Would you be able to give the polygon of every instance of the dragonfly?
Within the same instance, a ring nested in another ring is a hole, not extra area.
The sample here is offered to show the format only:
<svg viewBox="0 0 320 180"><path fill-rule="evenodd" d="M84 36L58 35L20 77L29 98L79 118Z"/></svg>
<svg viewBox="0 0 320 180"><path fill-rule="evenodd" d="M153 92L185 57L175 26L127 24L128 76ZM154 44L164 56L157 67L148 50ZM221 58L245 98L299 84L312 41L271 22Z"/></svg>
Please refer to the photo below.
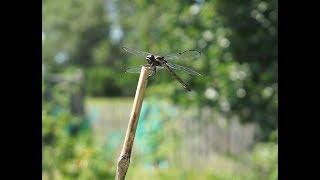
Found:
<svg viewBox="0 0 320 180"><path fill-rule="evenodd" d="M138 50L127 47L122 47L122 49L128 53L132 54L139 57L145 57L145 58L147 62L146 66L149 66L152 72L151 73L149 77L154 76L158 70L166 69L182 86L182 87L188 91L192 91L188 84L183 81L176 73L175 71L182 71L190 75L195 76L201 76L201 74L187 67L172 63L177 60L191 59L194 59L199 58L201 54L199 51L195 50L188 50L163 56L151 53ZM141 69L141 66L137 66L139 67L134 67L126 69L126 73L140 73Z"/></svg>

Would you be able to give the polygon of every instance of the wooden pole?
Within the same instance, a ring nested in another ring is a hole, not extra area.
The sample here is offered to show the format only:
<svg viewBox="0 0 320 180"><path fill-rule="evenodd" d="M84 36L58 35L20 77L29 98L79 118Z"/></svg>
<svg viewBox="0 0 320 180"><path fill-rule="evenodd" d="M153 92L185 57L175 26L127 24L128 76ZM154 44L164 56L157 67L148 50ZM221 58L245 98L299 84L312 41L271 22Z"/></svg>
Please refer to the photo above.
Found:
<svg viewBox="0 0 320 180"><path fill-rule="evenodd" d="M150 72L148 67L143 66L141 70L141 71L137 87L135 96L131 113L123 145L122 150L120 156L118 160L116 175L115 179L118 180L124 180L130 163L130 158L136 130L138 122L140 112L145 92L147 84L149 73Z"/></svg>

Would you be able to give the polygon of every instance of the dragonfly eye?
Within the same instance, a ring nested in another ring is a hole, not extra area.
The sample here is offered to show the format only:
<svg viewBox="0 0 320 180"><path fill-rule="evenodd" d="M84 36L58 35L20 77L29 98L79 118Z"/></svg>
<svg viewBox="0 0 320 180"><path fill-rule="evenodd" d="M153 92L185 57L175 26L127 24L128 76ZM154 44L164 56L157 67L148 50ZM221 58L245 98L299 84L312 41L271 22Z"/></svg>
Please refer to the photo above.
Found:
<svg viewBox="0 0 320 180"><path fill-rule="evenodd" d="M154 55L149 55L145 57L147 58L146 59L148 62L153 60L154 59Z"/></svg>

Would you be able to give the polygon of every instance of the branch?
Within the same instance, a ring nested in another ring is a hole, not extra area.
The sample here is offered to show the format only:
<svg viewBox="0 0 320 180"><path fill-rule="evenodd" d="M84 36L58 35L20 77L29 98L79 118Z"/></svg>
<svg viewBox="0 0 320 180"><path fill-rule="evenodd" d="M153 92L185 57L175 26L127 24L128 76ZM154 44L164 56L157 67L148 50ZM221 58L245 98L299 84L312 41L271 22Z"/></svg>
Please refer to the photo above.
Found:
<svg viewBox="0 0 320 180"><path fill-rule="evenodd" d="M149 74L149 70L148 67L143 66L141 70L141 71L136 92L130 117L128 125L124 142L120 156L118 160L117 169L115 180L124 180L130 163L130 158L136 130L138 122L140 112L145 92L147 84Z"/></svg>

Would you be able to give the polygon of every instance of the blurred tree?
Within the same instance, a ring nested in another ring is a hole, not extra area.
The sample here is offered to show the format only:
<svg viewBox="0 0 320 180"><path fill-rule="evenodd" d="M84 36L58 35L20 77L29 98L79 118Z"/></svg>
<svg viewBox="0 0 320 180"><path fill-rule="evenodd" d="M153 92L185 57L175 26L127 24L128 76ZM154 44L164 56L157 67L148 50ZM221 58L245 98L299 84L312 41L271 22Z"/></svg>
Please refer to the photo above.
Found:
<svg viewBox="0 0 320 180"><path fill-rule="evenodd" d="M186 95L178 84L167 75L163 75L150 83L153 87L154 93L158 93L164 97L169 97L176 102L189 106L195 103L199 108L209 106L221 113L229 119L235 116L239 118L244 122L257 122L261 127L260 139L266 140L270 132L277 128L277 6L277 1L266 1L257 0L253 1L186 1L182 2L174 1L167 3L141 1L134 3L127 1L118 1L121 13L121 23L125 34L123 44L133 44L137 49L148 50L152 52L171 52L189 49L201 49L202 57L199 61L187 62L180 62L191 66L201 72L204 76L200 78L192 78L188 80L195 91Z"/></svg>
<svg viewBox="0 0 320 180"><path fill-rule="evenodd" d="M277 0L268 1L257 0L253 1L236 1L232 2L222 1L217 1L216 10L219 13L224 24L230 28L232 32L229 36L230 42L230 49L235 61L245 65L250 69L250 76L243 81L241 89L237 89L237 95L244 96L242 99L236 98L232 107L241 116L241 120L246 121L255 121L261 126L262 134L262 138L266 141L271 131L277 129L277 43Z"/></svg>
<svg viewBox="0 0 320 180"><path fill-rule="evenodd" d="M119 48L123 45L157 53L170 53L190 49L199 49L202 53L202 57L198 60L189 62L185 61L177 62L192 67L204 75L200 78L189 77L183 74L180 75L188 80L194 91L190 93L186 93L175 80L165 73L159 75L149 83L149 91L162 97L166 97L175 102L188 107L193 105L200 109L207 105L214 111L220 113L228 119L236 117L245 122L257 122L261 128L260 138L266 140L271 131L277 129L277 0L265 1L260 0L248 1L169 1L165 3L160 1L98 0L89 1L77 0L65 2L61 0L51 1L45 0L43 4L43 62L48 72L58 72L76 66L84 69L88 96L124 96L133 95L136 86L137 76L124 74L124 68L144 63L143 59L136 61L137 57L125 55Z"/></svg>
<svg viewBox="0 0 320 180"><path fill-rule="evenodd" d="M235 118L239 119L243 122L255 122L260 125L261 132L259 136L259 140L268 140L269 135L277 129L277 110L278 106L277 87L277 0L232 1L212 0L181 1L111 0L73 0L69 1L57 0L53 1L43 0L43 27L42 33L43 45L42 54L44 74L60 73L65 74L72 73L75 68L80 68L84 71L85 94L92 96L134 96L138 76L123 74L125 68L142 64L145 60L132 56L125 56L120 47L127 46L156 53L171 53L191 49L199 49L202 53L201 59L193 61L177 61L177 63L192 67L204 75L200 77L190 77L181 73L182 78L187 79L193 90L189 93L185 92L176 81L166 73L162 73L149 81L148 94L158 98L171 100L181 106L198 108L200 117L202 107L210 107L213 116L208 121L215 120L215 113L227 120ZM44 176L66 179L104 179L111 178L111 165L100 160L107 159L92 142L92 138L84 127L84 117L71 114L70 101L74 97L69 93L80 87L76 86L52 85L44 75L43 82L43 161ZM267 149L274 149L275 143L269 146L262 146L255 149L255 161L259 169L268 173L272 171L272 177L277 176L275 167L271 165L276 159L273 151L265 161L263 152ZM155 157L161 160L166 155L167 147L175 149L176 145L163 146ZM168 140L165 134L159 132L159 140Z"/></svg>
<svg viewBox="0 0 320 180"><path fill-rule="evenodd" d="M109 179L113 177L112 163L108 163L108 156L104 153L102 148L93 141L88 122L81 111L74 110L73 102L77 92L81 93L81 83L75 83L72 81L67 81L67 76L63 76L65 80L60 80L60 82L50 83L47 82L50 78L43 79L43 95L42 126L42 144L43 160L42 164L43 168L42 173L44 179ZM61 76L54 76L56 80L62 78ZM48 84L52 87L47 88Z"/></svg>

